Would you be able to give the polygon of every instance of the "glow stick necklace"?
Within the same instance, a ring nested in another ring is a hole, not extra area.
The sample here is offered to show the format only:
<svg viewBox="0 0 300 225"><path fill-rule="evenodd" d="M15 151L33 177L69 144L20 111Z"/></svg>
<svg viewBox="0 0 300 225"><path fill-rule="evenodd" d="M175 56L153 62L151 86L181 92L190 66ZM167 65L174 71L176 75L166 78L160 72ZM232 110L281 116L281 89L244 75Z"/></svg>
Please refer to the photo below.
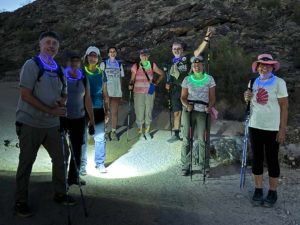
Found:
<svg viewBox="0 0 300 225"><path fill-rule="evenodd" d="M56 71L58 68L58 66L54 59L51 57L48 58L52 61L51 62L52 65L47 64L43 59L40 53L38 56L38 57L42 63L42 64L44 68L44 69L52 71Z"/></svg>
<svg viewBox="0 0 300 225"><path fill-rule="evenodd" d="M94 75L96 71L94 72L89 71L86 65L84 68L86 73L88 73L90 75ZM98 70L99 75L101 71L101 70L99 66L96 66L96 70Z"/></svg>
<svg viewBox="0 0 300 225"><path fill-rule="evenodd" d="M68 72L72 70L70 69L72 68L68 67L65 69L65 73L68 80L75 81L82 79L83 77L82 71L80 69L76 69L76 73L73 74L77 74L77 77L74 77L70 76L70 72Z"/></svg>
<svg viewBox="0 0 300 225"><path fill-rule="evenodd" d="M202 79L197 79L194 73L192 73L188 78L191 83L196 85L197 86L202 87L206 85L208 81L208 74L206 73L202 74L204 75Z"/></svg>

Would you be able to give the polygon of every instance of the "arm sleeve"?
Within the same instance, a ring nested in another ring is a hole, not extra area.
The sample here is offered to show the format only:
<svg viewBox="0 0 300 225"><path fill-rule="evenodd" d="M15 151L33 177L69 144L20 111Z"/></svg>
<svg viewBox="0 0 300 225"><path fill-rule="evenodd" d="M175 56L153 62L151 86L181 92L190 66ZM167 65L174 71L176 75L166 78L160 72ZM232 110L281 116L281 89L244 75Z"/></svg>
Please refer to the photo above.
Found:
<svg viewBox="0 0 300 225"><path fill-rule="evenodd" d="M287 86L286 88L286 83L283 79L279 78L278 80L277 97L278 98L288 97Z"/></svg>
<svg viewBox="0 0 300 225"><path fill-rule="evenodd" d="M182 82L181 87L184 88L188 88L187 79L189 78L187 77L186 76Z"/></svg>
<svg viewBox="0 0 300 225"><path fill-rule="evenodd" d="M209 84L209 88L211 88L215 86L216 86L216 84L214 79L211 75L210 83Z"/></svg>
<svg viewBox="0 0 300 225"><path fill-rule="evenodd" d="M34 61L30 59L31 60L27 60L23 66L20 73L20 81L19 86L22 87L32 90L33 90L38 76L39 70L38 66L36 65Z"/></svg>
<svg viewBox="0 0 300 225"><path fill-rule="evenodd" d="M137 63L135 63L131 68L131 72L135 74L137 73Z"/></svg>
<svg viewBox="0 0 300 225"><path fill-rule="evenodd" d="M106 63L102 62L101 61L100 66L101 71L104 71L105 69L105 64Z"/></svg>

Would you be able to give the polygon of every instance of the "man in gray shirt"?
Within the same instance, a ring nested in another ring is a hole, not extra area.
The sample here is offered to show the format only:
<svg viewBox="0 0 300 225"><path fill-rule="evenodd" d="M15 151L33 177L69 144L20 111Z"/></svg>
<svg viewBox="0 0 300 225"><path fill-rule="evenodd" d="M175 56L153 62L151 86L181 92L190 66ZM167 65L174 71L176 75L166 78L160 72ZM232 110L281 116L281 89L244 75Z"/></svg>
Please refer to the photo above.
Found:
<svg viewBox="0 0 300 225"><path fill-rule="evenodd" d="M53 200L58 203L74 205L75 201L70 196L66 197L66 192L64 166L64 157L68 157L67 148L64 155L60 137L60 126L59 117L66 115L66 109L65 105L67 93L66 92L66 83L61 69L53 58L57 54L59 47L59 38L55 32L48 31L41 34L39 39L40 53L37 57L27 60L23 66L20 75L20 96L16 112L16 129L20 144L20 149L19 162L16 177L16 194L15 211L16 215L23 217L28 217L33 215L28 205L28 189L30 176L33 164L36 158L40 146L43 145L50 155L53 165L53 173L52 177L54 190L55 194Z"/></svg>

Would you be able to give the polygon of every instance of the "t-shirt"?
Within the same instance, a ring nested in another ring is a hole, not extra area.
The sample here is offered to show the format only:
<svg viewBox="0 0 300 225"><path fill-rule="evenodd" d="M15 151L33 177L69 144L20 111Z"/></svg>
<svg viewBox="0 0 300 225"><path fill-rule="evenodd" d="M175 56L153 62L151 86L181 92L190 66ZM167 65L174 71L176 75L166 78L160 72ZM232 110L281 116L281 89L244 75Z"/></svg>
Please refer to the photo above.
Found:
<svg viewBox="0 0 300 225"><path fill-rule="evenodd" d="M253 86L253 96L251 100L250 111L250 116L249 127L265 130L275 131L279 131L280 119L280 107L278 102L278 98L282 98L288 96L286 84L284 80L278 77L273 75L270 79L264 80L260 80L259 77L254 81ZM248 86L250 88L250 82Z"/></svg>
<svg viewBox="0 0 300 225"><path fill-rule="evenodd" d="M150 84L143 70L141 65L140 64L138 69L138 65L137 63L132 66L131 71L134 75L135 73L135 81L133 93L138 93L147 94L149 89ZM153 64L153 68L145 69L145 71L147 74L150 80L150 82L152 82L154 73L157 73L158 69L157 65L154 62Z"/></svg>
<svg viewBox="0 0 300 225"><path fill-rule="evenodd" d="M94 108L103 108L103 83L106 82L105 76L104 75L104 71L99 70L101 69L96 69L96 71L94 72L87 72L85 68L84 70L84 74L87 78L89 82L90 86L90 93L92 101L93 107Z"/></svg>
<svg viewBox="0 0 300 225"><path fill-rule="evenodd" d="M84 100L86 92L86 88L88 89L89 87L88 79L86 79L86 87L85 85L83 79L84 78L82 78L78 80L74 79L67 79L67 88L68 92L67 107L67 118L72 119L76 119L81 118L85 116L85 107Z"/></svg>
<svg viewBox="0 0 300 225"><path fill-rule="evenodd" d="M125 77L124 72L123 65L121 64L116 60L112 63L108 58L105 62L101 62L100 66L101 70L105 72L104 74L105 74L107 82L106 85L107 85L108 95L111 97L122 97L121 81L121 77Z"/></svg>
<svg viewBox="0 0 300 225"><path fill-rule="evenodd" d="M213 77L205 73L203 79L198 81L193 78L193 74L190 75L184 78L184 79L181 86L188 89L188 100L192 100L197 101L195 100L202 101L208 103L209 101L209 89L215 86L216 86L216 84ZM197 104L196 102L194 105L194 109L195 111L204 112L206 106L202 104Z"/></svg>
<svg viewBox="0 0 300 225"><path fill-rule="evenodd" d="M183 80L189 73L191 69L191 61L190 63L191 56L189 55L185 55L187 56L183 56L179 62L173 63L170 69L170 82L180 87ZM179 73L179 74L178 78L175 71L176 71L176 69Z"/></svg>
<svg viewBox="0 0 300 225"><path fill-rule="evenodd" d="M66 94L67 92L66 85L63 85L59 76L56 72L45 71L43 75L38 80L39 68L35 62L31 58L25 62L22 68L20 74L20 81L19 86L28 89L32 90L33 96L46 105L50 107L54 107L56 105L56 101L61 98L62 93ZM39 110L30 104L25 101L20 97L18 103L16 113L16 121L20 122L33 127L40 128L49 128L59 126L59 117L55 116L49 114Z"/></svg>

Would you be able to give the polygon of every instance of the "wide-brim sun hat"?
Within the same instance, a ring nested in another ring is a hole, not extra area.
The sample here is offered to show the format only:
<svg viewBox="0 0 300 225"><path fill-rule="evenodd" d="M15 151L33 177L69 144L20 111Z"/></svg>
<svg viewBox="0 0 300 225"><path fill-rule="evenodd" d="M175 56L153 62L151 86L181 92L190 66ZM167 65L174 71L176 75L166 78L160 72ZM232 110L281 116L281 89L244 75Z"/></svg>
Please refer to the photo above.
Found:
<svg viewBox="0 0 300 225"><path fill-rule="evenodd" d="M252 69L253 73L256 73L257 72L257 68L258 64L262 64L273 65L274 69L274 71L278 71L280 68L280 63L277 61L273 59L272 55L268 54L260 54L259 56L258 54L257 61L253 62L252 65Z"/></svg>

